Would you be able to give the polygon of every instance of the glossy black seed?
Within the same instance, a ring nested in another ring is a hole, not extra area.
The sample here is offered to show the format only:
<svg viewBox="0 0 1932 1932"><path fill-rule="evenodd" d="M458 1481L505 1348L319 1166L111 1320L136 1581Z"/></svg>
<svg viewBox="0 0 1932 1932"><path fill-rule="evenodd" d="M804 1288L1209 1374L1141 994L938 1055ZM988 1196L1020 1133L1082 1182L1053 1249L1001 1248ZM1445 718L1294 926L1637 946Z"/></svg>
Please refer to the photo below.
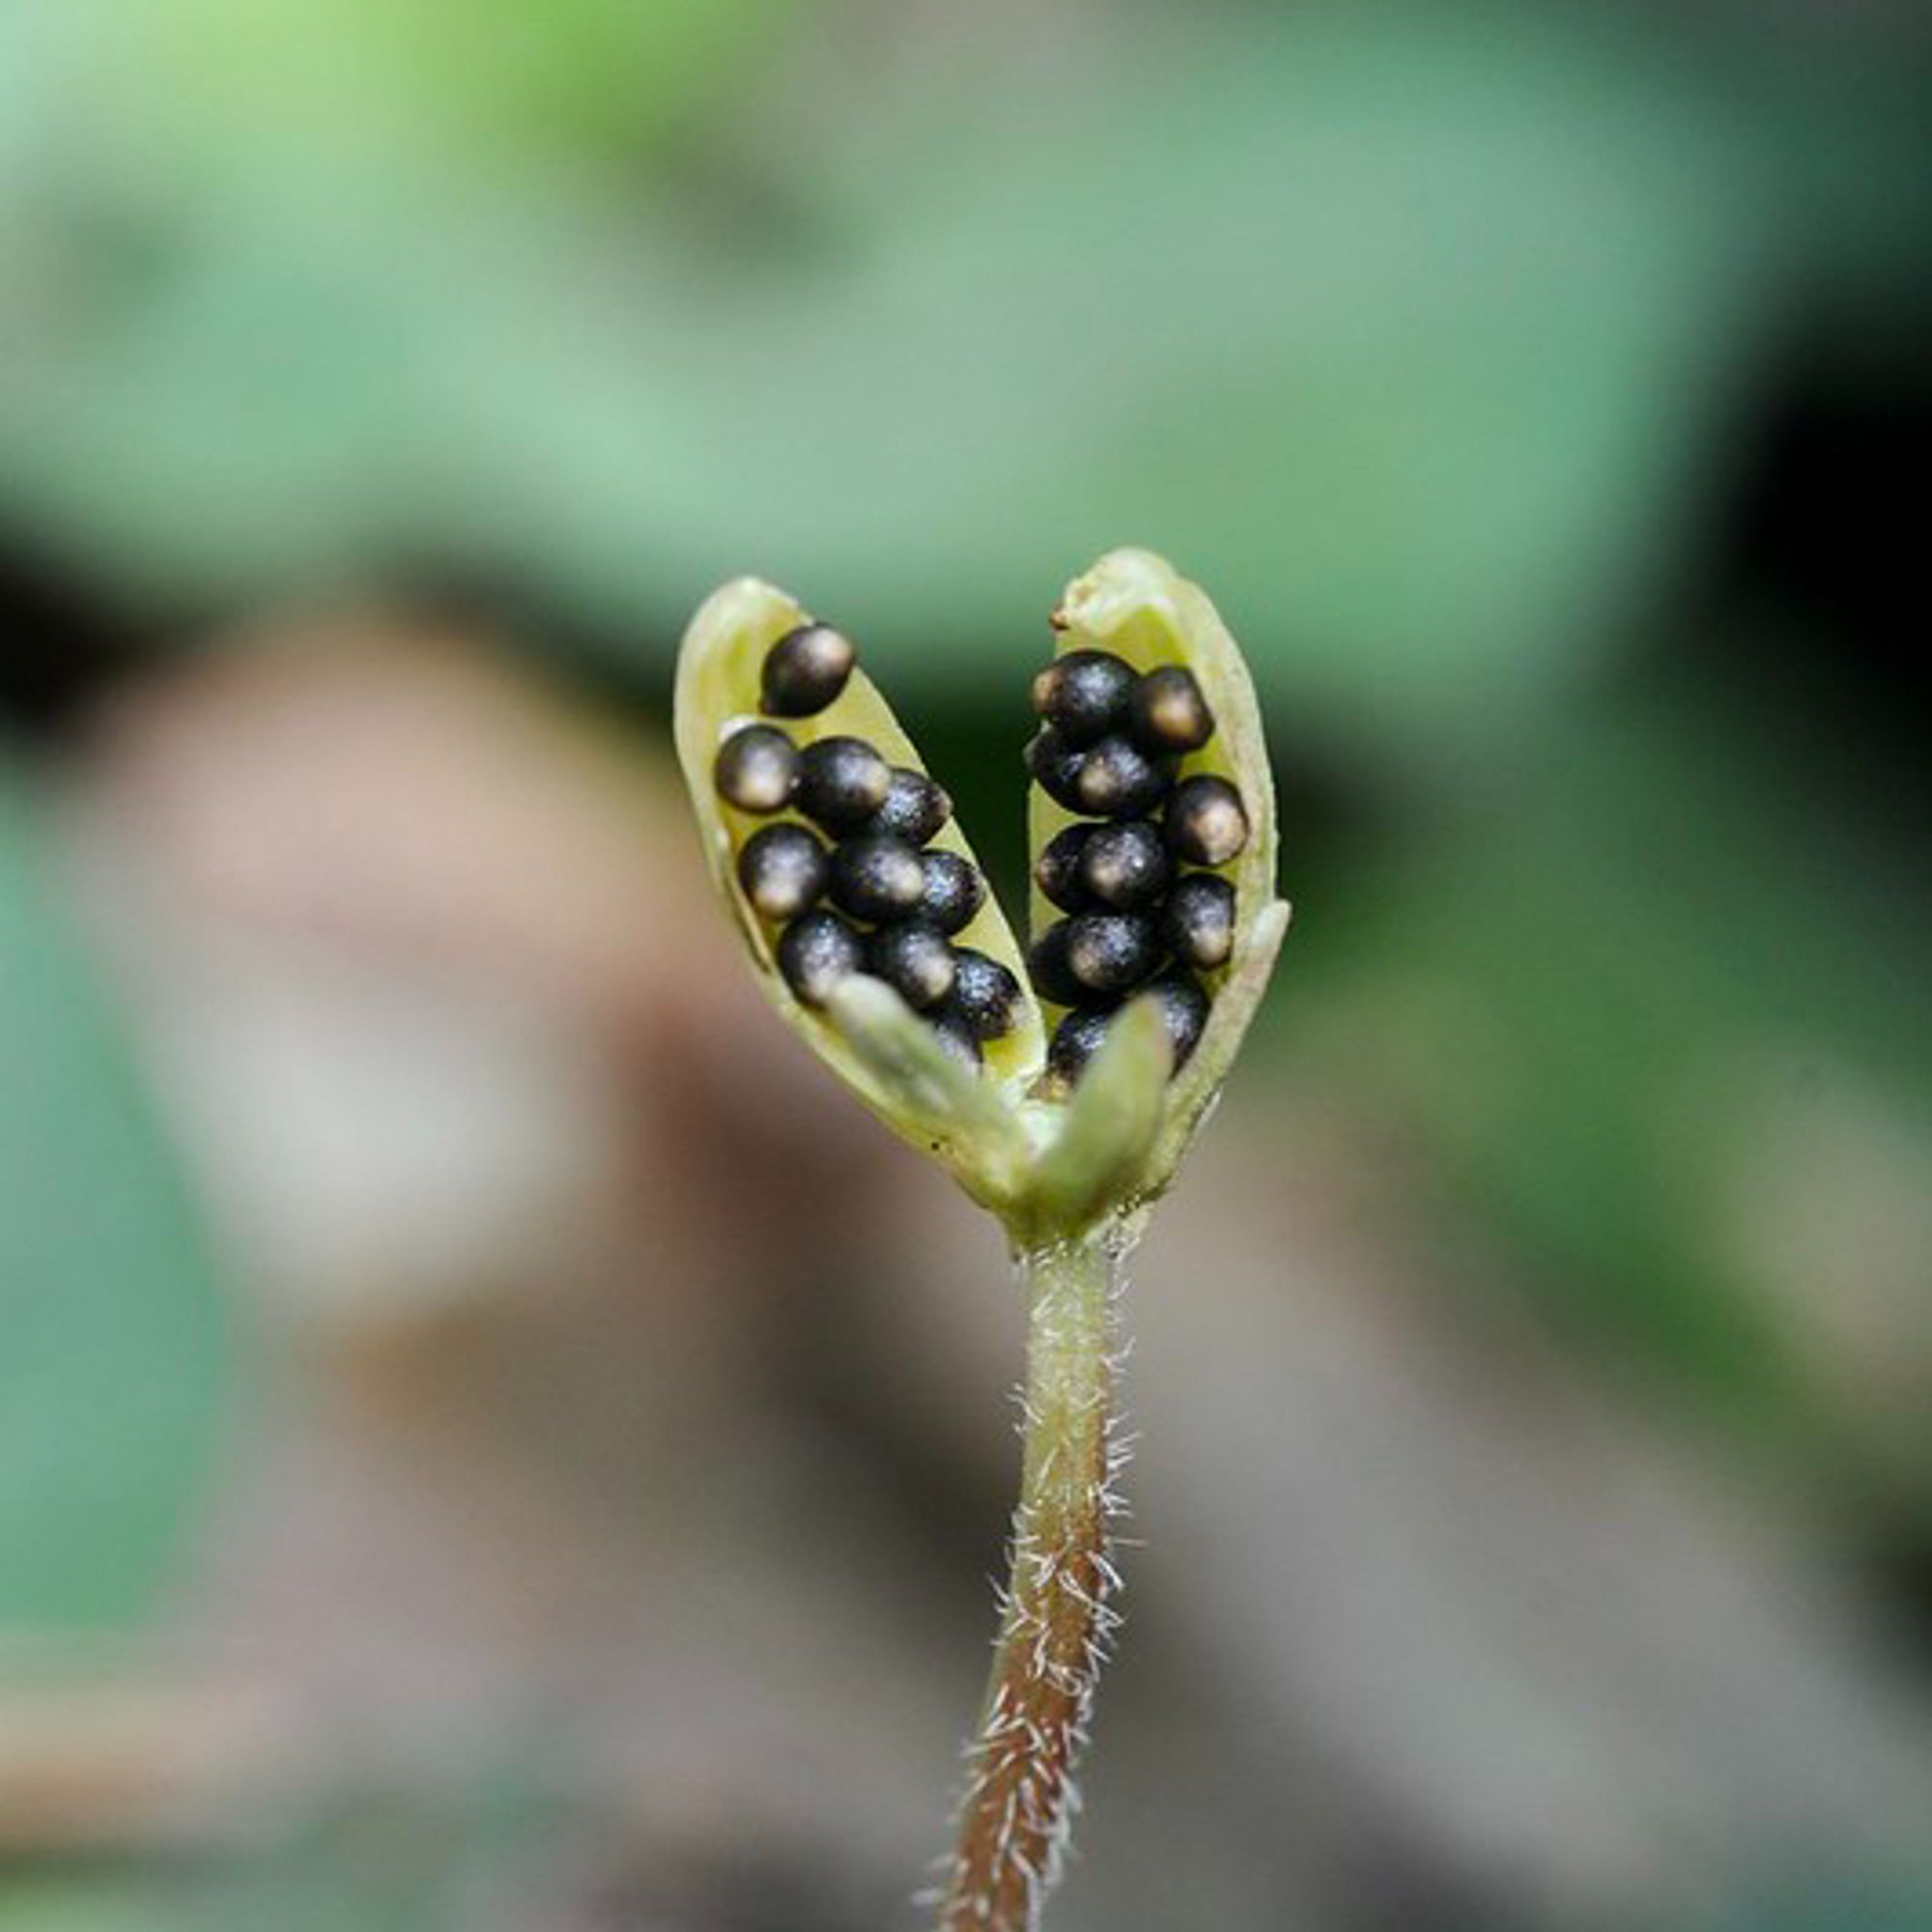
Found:
<svg viewBox="0 0 1932 1932"><path fill-rule="evenodd" d="M836 986L848 976L863 969L864 946L859 934L836 913L822 910L802 915L783 929L776 950L780 970L800 1002L810 1007L823 1006Z"/></svg>
<svg viewBox="0 0 1932 1932"><path fill-rule="evenodd" d="M1158 830L1147 820L1130 820L1096 827L1083 845L1078 864L1079 879L1093 898L1117 911L1136 911L1150 906L1161 896L1171 879L1173 868Z"/></svg>
<svg viewBox="0 0 1932 1932"><path fill-rule="evenodd" d="M881 809L890 788L891 768L877 751L864 741L850 736L831 736L809 745L800 754L796 797L799 810L826 830L838 834L855 830Z"/></svg>
<svg viewBox="0 0 1932 1932"><path fill-rule="evenodd" d="M917 920L879 928L867 943L867 970L893 987L914 1009L923 1010L939 1006L953 991L957 975L957 956L944 935L933 925Z"/></svg>
<svg viewBox="0 0 1932 1932"><path fill-rule="evenodd" d="M1027 957L1029 978L1039 996L1052 1004L1070 1007L1078 1004L1086 995L1086 989L1072 973L1069 958L1070 920L1049 926L1030 947Z"/></svg>
<svg viewBox="0 0 1932 1932"><path fill-rule="evenodd" d="M942 1047L953 1058L969 1067L977 1068L983 1063L979 1039L970 1024L960 1015L950 1010L943 1010L931 1016L929 1023L934 1037Z"/></svg>
<svg viewBox="0 0 1932 1932"><path fill-rule="evenodd" d="M1031 692L1035 712L1059 730L1069 746L1084 746L1125 724L1137 676L1131 667L1112 653L1083 648L1061 656L1036 675Z"/></svg>
<svg viewBox="0 0 1932 1932"><path fill-rule="evenodd" d="M1223 865L1237 856L1247 842L1250 825L1238 792L1233 784L1221 777L1205 775L1186 779L1176 788L1163 816L1166 844L1175 855L1187 863L1211 867Z"/></svg>
<svg viewBox="0 0 1932 1932"><path fill-rule="evenodd" d="M713 768L716 789L726 802L749 813L765 814L778 810L790 800L800 778L801 756L785 732L770 725L750 724L732 733L722 746Z"/></svg>
<svg viewBox="0 0 1932 1932"><path fill-rule="evenodd" d="M1011 1030L1021 994L1018 980L1004 964L974 949L958 949L955 953L955 980L947 1010L963 1020L980 1039L998 1037Z"/></svg>
<svg viewBox="0 0 1932 1932"><path fill-rule="evenodd" d="M799 825L787 823L763 827L747 841L739 856L737 873L746 896L762 918L778 923L788 921L810 908L825 892L829 878L829 861L823 844L811 832Z"/></svg>
<svg viewBox="0 0 1932 1932"><path fill-rule="evenodd" d="M1236 894L1231 882L1210 873L1189 873L1176 883L1161 913L1161 933L1172 953L1182 963L1199 971L1212 971L1226 965L1233 952L1236 923Z"/></svg>
<svg viewBox="0 0 1932 1932"><path fill-rule="evenodd" d="M1093 900L1079 874L1079 864L1085 848L1099 827L1083 823L1067 826L1047 842L1036 863L1033 875L1043 895L1060 910L1069 912L1090 909Z"/></svg>
<svg viewBox="0 0 1932 1932"><path fill-rule="evenodd" d="M969 923L984 903L987 889L984 879L969 862L954 852L933 849L918 855L923 870L923 891L917 906L920 914L948 935L956 933Z"/></svg>
<svg viewBox="0 0 1932 1932"><path fill-rule="evenodd" d="M1103 998L1123 996L1147 979L1161 959L1160 946L1151 920L1133 914L1106 912L1076 915L1066 922L1066 968L1086 996Z"/></svg>
<svg viewBox="0 0 1932 1932"><path fill-rule="evenodd" d="M1050 1074L1062 1085L1070 1086L1078 1081L1104 1042L1108 1026L1113 1016L1112 1009L1076 1008L1065 1015L1055 1030L1049 1044L1047 1062Z"/></svg>
<svg viewBox="0 0 1932 1932"><path fill-rule="evenodd" d="M1212 737L1216 723L1193 673L1181 666L1161 666L1144 675L1136 682L1130 701L1131 728L1136 740L1151 751L1182 753L1200 749Z"/></svg>
<svg viewBox="0 0 1932 1932"><path fill-rule="evenodd" d="M1145 990L1159 999L1164 1026L1173 1051L1174 1069L1178 1071L1191 1056L1199 1042L1209 1013L1209 997L1190 975L1172 969L1151 981Z"/></svg>
<svg viewBox="0 0 1932 1932"><path fill-rule="evenodd" d="M1167 793L1172 781L1171 760L1151 755L1122 734L1108 735L1077 754L1077 766L1069 782L1077 809L1094 816L1115 818L1138 817L1153 810Z"/></svg>
<svg viewBox="0 0 1932 1932"><path fill-rule="evenodd" d="M1025 761L1029 773L1048 795L1069 810L1085 810L1075 786L1083 765L1082 753L1068 744L1057 730L1049 725L1037 733L1026 749Z"/></svg>
<svg viewBox="0 0 1932 1932"><path fill-rule="evenodd" d="M772 646L764 659L761 677L761 709L769 715L788 717L812 716L828 707L842 692L858 660L852 640L828 625L807 624L792 630Z"/></svg>
<svg viewBox="0 0 1932 1932"><path fill-rule="evenodd" d="M952 813L952 800L945 790L925 775L910 769L895 768L891 774L885 800L863 829L869 834L895 836L918 847L925 844L943 828Z"/></svg>
<svg viewBox="0 0 1932 1932"><path fill-rule="evenodd" d="M875 923L905 918L919 908L926 885L923 856L902 839L861 835L847 839L835 848L831 858L829 888L833 902L855 919Z"/></svg>

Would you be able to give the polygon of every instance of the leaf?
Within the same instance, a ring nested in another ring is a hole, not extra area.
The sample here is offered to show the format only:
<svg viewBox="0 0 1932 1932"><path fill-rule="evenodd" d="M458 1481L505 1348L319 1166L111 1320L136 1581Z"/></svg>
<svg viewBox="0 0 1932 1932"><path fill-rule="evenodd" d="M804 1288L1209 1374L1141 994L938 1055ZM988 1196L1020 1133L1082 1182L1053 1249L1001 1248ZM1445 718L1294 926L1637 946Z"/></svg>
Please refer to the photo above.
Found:
<svg viewBox="0 0 1932 1932"><path fill-rule="evenodd" d="M12 775L0 768L0 1630L102 1628L139 1619L174 1572L188 1512L204 1481L223 1415L229 1370L227 1326L201 1232L115 1020L65 919L33 801Z"/></svg>

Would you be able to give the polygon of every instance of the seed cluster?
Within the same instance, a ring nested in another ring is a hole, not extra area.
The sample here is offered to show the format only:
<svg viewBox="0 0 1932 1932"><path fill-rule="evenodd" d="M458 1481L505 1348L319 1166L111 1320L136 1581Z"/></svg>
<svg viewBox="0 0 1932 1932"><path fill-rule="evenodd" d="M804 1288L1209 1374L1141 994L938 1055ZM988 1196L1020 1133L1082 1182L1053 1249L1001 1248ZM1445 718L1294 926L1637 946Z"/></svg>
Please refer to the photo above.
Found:
<svg viewBox="0 0 1932 1932"><path fill-rule="evenodd" d="M1027 749L1027 769L1050 798L1082 817L1050 839L1036 860L1035 878L1045 899L1068 917L1047 927L1029 952L1029 975L1042 999L1069 1009L1056 1028L1047 1055L1050 1072L1065 1084L1075 1081L1098 1050L1113 1013L1127 997L1146 990L1158 997L1178 1067L1192 1054L1206 1024L1211 1000L1200 978L1228 964L1235 937L1236 889L1219 871L1244 850L1251 829L1238 788L1217 774L1184 773L1184 760L1209 743L1217 726L1197 680L1185 667L1162 666L1142 674L1113 653L1083 648L1059 657L1034 679L1031 700L1042 726Z"/></svg>
<svg viewBox="0 0 1932 1932"><path fill-rule="evenodd" d="M927 1020L941 1044L963 1061L979 1065L982 1043L1011 1031L1022 991L1011 971L982 952L952 943L984 904L987 883L967 859L929 844L952 814L947 792L922 772L892 766L873 746L855 736L829 735L800 748L779 724L744 723L726 738L716 758L713 780L721 797L743 812L776 821L757 829L737 851L737 877L749 903L777 933L775 951L780 971L802 1005L822 1008L841 980L858 971L882 979ZM850 639L828 626L807 623L772 644L761 667L760 708L766 718L805 719L820 715L842 695L858 659Z"/></svg>

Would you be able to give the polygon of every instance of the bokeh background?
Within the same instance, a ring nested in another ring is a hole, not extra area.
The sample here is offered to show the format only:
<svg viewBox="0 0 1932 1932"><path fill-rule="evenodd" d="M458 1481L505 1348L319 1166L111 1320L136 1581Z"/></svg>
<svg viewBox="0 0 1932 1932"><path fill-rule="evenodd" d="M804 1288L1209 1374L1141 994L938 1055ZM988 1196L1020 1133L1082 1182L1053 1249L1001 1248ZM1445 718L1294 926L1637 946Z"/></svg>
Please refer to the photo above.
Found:
<svg viewBox="0 0 1932 1932"><path fill-rule="evenodd" d="M754 1000L705 892L668 756L665 709L678 627L716 579L754 569L855 632L1009 887L1020 876L1023 692L1061 582L1115 542L1154 545L1208 587L1252 656L1272 730L1296 924L1259 1039L1138 1270L1131 1607L1059 1927L1351 1932L1899 1932L1932 1925L1932 903L1925 891L1926 482L1932 440L1932 29L1888 0L1298 6L842 0L15 0L0 43L0 1932L836 1932L912 1923L979 1687L1010 1487L1020 1314L991 1228L840 1096Z"/></svg>

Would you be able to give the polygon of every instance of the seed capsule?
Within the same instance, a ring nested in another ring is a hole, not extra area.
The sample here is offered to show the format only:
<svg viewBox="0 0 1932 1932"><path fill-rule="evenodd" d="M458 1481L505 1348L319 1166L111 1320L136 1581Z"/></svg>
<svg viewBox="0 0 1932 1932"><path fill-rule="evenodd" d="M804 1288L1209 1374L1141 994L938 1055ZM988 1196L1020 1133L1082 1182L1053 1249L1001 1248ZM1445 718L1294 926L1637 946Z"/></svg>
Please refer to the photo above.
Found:
<svg viewBox="0 0 1932 1932"><path fill-rule="evenodd" d="M812 743L799 754L796 797L800 811L835 836L856 829L880 810L890 789L891 768L877 751L862 740L848 736L832 736Z"/></svg>
<svg viewBox="0 0 1932 1932"><path fill-rule="evenodd" d="M1164 834L1169 850L1185 862L1213 867L1230 862L1244 848L1249 835L1248 819L1238 792L1226 779L1206 774L1186 779L1175 790L1164 815Z"/></svg>
<svg viewBox="0 0 1932 1932"><path fill-rule="evenodd" d="M788 922L815 904L827 888L830 867L825 849L817 838L803 826L786 823L763 827L752 836L740 853L737 867L739 881L748 899L762 918L775 923Z"/></svg>
<svg viewBox="0 0 1932 1932"><path fill-rule="evenodd" d="M885 800L863 829L869 834L897 836L916 847L926 844L952 817L952 802L946 791L923 773L896 767L891 773Z"/></svg>
<svg viewBox="0 0 1932 1932"><path fill-rule="evenodd" d="M979 1039L995 1038L1010 1031L1021 992L1018 980L1006 966L978 950L967 948L954 952L955 977L947 1010L964 1021Z"/></svg>
<svg viewBox="0 0 1932 1932"><path fill-rule="evenodd" d="M1103 1044L1114 1010L1077 1008L1065 1014L1056 1029L1049 1044L1047 1059L1049 1072L1061 1086L1070 1086L1077 1082Z"/></svg>
<svg viewBox="0 0 1932 1932"><path fill-rule="evenodd" d="M1067 826L1047 842L1035 865L1034 877L1043 895L1061 911L1073 912L1090 909L1093 898L1079 872L1080 862L1086 847L1099 828L1088 823Z"/></svg>
<svg viewBox="0 0 1932 1932"><path fill-rule="evenodd" d="M857 662L857 652L851 640L835 629L821 624L805 624L782 636L766 654L761 672L761 709L770 716L808 717L823 711L840 696Z"/></svg>
<svg viewBox="0 0 1932 1932"><path fill-rule="evenodd" d="M1069 782L1076 809L1094 816L1114 818L1137 817L1154 809L1168 791L1172 774L1166 760L1150 756L1123 734L1105 736L1079 754Z"/></svg>
<svg viewBox="0 0 1932 1932"><path fill-rule="evenodd" d="M956 933L969 924L984 903L987 889L984 879L971 864L956 853L941 849L916 855L923 869L923 889L917 903L919 914L949 935Z"/></svg>
<svg viewBox="0 0 1932 1932"><path fill-rule="evenodd" d="M1027 956L1028 974L1034 987L1040 997L1055 1005L1073 1007L1086 997L1086 988L1072 973L1069 958L1070 920L1049 926L1030 947Z"/></svg>
<svg viewBox="0 0 1932 1932"><path fill-rule="evenodd" d="M1157 965L1161 951L1151 922L1137 915L1106 912L1076 915L1065 923L1067 935L1065 959L1068 974L1088 997L1121 997L1141 983Z"/></svg>
<svg viewBox="0 0 1932 1932"><path fill-rule="evenodd" d="M1146 820L1133 820L1095 827L1081 848L1078 864L1078 878L1093 898L1118 911L1136 911L1153 904L1166 889L1174 869L1157 829Z"/></svg>
<svg viewBox="0 0 1932 1932"><path fill-rule="evenodd" d="M938 1007L955 990L958 956L939 929L922 921L882 927L872 935L867 948L867 970L890 985L917 1011Z"/></svg>
<svg viewBox="0 0 1932 1932"><path fill-rule="evenodd" d="M1148 750L1158 753L1183 753L1200 749L1213 736L1215 722L1193 672L1181 666L1160 666L1138 678L1129 701L1133 737Z"/></svg>
<svg viewBox="0 0 1932 1932"><path fill-rule="evenodd" d="M1124 724L1137 677L1131 667L1113 653L1084 648L1064 654L1037 673L1033 682L1032 700L1036 713L1060 731L1068 744L1079 748Z"/></svg>
<svg viewBox="0 0 1932 1932"><path fill-rule="evenodd" d="M763 815L781 810L791 798L799 781L802 762L798 751L784 731L770 725L749 724L732 733L719 750L714 768L714 782L721 797L743 811Z"/></svg>
<svg viewBox="0 0 1932 1932"><path fill-rule="evenodd" d="M831 855L829 888L835 904L856 919L876 924L905 917L919 908L926 882L921 854L898 838L859 836L843 841Z"/></svg>
<svg viewBox="0 0 1932 1932"><path fill-rule="evenodd" d="M823 1007L839 981L863 968L864 949L859 933L835 913L823 910L807 913L784 927L776 950L781 972L798 1000L807 1007Z"/></svg>
<svg viewBox="0 0 1932 1932"><path fill-rule="evenodd" d="M1180 963L1199 971L1214 971L1227 964L1233 952L1236 925L1236 890L1229 881L1211 873L1190 873L1176 882L1161 914L1161 932L1167 946Z"/></svg>
<svg viewBox="0 0 1932 1932"><path fill-rule="evenodd" d="M1172 1049L1174 1069L1178 1071L1190 1058L1200 1040L1208 1016L1210 1003L1204 989L1188 974L1171 970L1151 981L1147 989L1160 1001L1162 1018Z"/></svg>

